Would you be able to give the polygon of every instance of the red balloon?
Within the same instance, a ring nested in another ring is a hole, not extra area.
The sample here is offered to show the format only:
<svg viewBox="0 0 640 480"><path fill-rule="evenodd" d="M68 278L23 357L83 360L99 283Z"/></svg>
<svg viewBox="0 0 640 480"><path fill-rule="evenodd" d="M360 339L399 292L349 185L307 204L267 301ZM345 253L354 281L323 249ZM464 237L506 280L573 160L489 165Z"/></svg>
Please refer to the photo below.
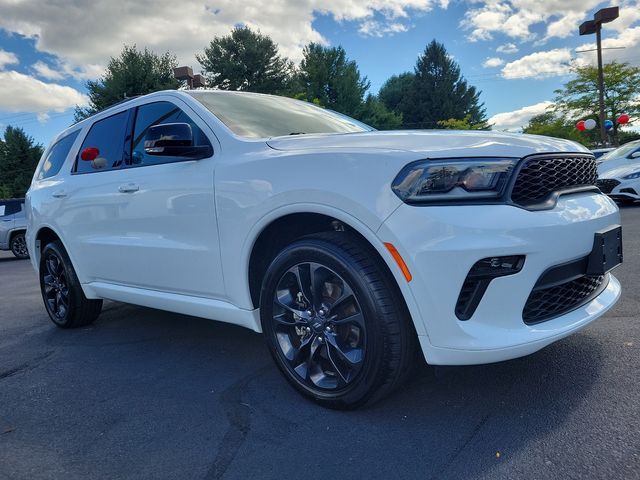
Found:
<svg viewBox="0 0 640 480"><path fill-rule="evenodd" d="M627 124L629 121L630 120L629 115L625 114L623 114L619 116L617 120L619 124Z"/></svg>
<svg viewBox="0 0 640 480"><path fill-rule="evenodd" d="M585 121L583 120L579 120L581 121L577 122L576 127L579 131L585 131L586 129L585 125Z"/></svg>

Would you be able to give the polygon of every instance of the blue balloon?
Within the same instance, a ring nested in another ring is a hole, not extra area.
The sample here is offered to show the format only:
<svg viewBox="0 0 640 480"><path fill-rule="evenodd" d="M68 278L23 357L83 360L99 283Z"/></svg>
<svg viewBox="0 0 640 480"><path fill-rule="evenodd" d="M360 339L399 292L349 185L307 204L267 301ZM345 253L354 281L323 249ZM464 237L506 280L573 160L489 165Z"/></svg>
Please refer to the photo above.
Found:
<svg viewBox="0 0 640 480"><path fill-rule="evenodd" d="M612 129L614 125L612 121L610 120L605 120L604 123L605 129L608 130Z"/></svg>

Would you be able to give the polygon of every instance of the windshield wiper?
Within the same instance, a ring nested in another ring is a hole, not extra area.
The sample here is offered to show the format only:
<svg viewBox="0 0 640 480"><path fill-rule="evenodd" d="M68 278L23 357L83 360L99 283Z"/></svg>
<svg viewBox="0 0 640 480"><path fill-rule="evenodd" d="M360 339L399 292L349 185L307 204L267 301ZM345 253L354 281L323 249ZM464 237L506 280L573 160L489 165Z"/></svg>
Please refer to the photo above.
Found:
<svg viewBox="0 0 640 480"><path fill-rule="evenodd" d="M307 133L304 132L291 132L293 133L289 133L289 135L302 135Z"/></svg>

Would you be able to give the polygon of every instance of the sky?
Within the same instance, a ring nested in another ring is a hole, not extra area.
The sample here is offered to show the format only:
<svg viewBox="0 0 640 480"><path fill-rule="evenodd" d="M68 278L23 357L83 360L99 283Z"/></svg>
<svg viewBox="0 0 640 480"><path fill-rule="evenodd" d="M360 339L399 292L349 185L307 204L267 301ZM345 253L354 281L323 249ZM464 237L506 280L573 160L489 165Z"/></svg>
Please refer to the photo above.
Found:
<svg viewBox="0 0 640 480"><path fill-rule="evenodd" d="M613 5L599 0L183 0L37 0L0 0L0 130L9 125L20 126L40 143L47 144L53 136L73 122L73 108L87 104L85 81L99 78L111 56L118 56L124 43L147 47L159 53L169 50L177 54L179 62L200 70L194 55L202 50L214 36L228 34L235 25L247 25L269 35L278 43L281 53L297 62L301 59L303 46L311 41L330 46L342 45L370 81L372 93L376 93L389 76L412 70L418 57L432 38L443 43L469 83L482 91L481 97L494 130L519 131L533 115L543 112L551 103L555 90L570 78L570 65L596 62L594 52L579 53L594 47L595 36L579 37L578 26L600 8ZM640 0L619 0L620 18L603 28L604 61L618 60L640 65Z"/></svg>

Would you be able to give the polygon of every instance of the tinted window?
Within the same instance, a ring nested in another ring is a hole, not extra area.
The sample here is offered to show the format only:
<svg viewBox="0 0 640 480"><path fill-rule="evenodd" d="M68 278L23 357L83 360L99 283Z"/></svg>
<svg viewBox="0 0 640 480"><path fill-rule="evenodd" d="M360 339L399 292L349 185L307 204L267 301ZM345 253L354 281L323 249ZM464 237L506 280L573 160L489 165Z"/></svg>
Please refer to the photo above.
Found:
<svg viewBox="0 0 640 480"><path fill-rule="evenodd" d="M7 216L15 214L22 210L22 201L4 201L0 203L0 216Z"/></svg>
<svg viewBox="0 0 640 480"><path fill-rule="evenodd" d="M124 157L124 143L129 112L125 111L96 122L91 128L80 149L75 170L78 173L86 173L111 170L121 167ZM99 153L95 160L87 161L80 158L81 152L90 147L97 148Z"/></svg>
<svg viewBox="0 0 640 480"><path fill-rule="evenodd" d="M79 129L59 140L56 144L52 146L39 171L36 176L36 180L40 180L51 177L58 174L64 163L70 150L80 131Z"/></svg>
<svg viewBox="0 0 640 480"><path fill-rule="evenodd" d="M153 155L147 155L144 150L144 142L146 134L150 127L157 125L171 123L187 123L191 125L193 136L193 144L197 146L210 146L209 140L201 130L188 115L175 105L169 102L156 102L139 107L137 111L135 124L134 135L132 141L132 166L142 166L166 163L184 160L178 157L172 157Z"/></svg>
<svg viewBox="0 0 640 480"><path fill-rule="evenodd" d="M232 131L237 135L245 137L260 138L298 134L327 133L347 133L371 131L371 127L348 117L313 105L306 102L278 96L227 92L199 91L189 91L188 93L201 103Z"/></svg>

